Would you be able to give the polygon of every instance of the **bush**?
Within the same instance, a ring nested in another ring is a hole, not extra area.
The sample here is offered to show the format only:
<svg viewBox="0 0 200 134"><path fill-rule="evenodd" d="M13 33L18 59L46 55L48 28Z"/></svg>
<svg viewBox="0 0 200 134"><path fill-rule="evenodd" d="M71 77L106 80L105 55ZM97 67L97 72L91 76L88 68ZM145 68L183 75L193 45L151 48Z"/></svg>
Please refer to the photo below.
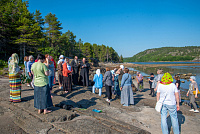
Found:
<svg viewBox="0 0 200 134"><path fill-rule="evenodd" d="M0 60L0 66L6 66L7 64L7 62L6 61Z"/></svg>

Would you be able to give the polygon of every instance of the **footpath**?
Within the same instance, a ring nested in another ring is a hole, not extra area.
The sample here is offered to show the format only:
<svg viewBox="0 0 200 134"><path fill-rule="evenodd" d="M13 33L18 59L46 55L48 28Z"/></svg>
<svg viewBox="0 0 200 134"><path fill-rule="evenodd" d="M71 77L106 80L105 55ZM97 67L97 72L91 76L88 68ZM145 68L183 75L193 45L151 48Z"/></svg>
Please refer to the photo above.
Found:
<svg viewBox="0 0 200 134"><path fill-rule="evenodd" d="M61 134L65 133L80 134L119 134L123 133L132 134L161 134L160 119L160 114L156 112L154 108L156 103L156 98L148 95L150 91L147 83L144 84L144 88L145 88L143 92L134 92L134 97L135 105L127 107L123 107L120 103L120 99L118 99L113 96L113 100L109 103L105 101L105 90L103 87L103 93L101 97L98 96L98 90L95 95L91 91L92 87L73 86L73 92L65 94L61 89L58 89L58 85L55 85L53 89L53 101L54 107L51 108L52 112L46 115L37 113L37 109L34 108L34 90L29 87L25 85L22 86L22 102L18 103L13 103L9 102L9 80L6 78L0 78L0 125L1 133L4 134L10 133L23 134L29 133L32 134ZM200 129L197 127L200 123L200 114L198 113L189 112L189 106L181 105L178 115L180 129L182 134L200 134ZM102 113L93 112L92 109L102 110ZM170 117L166 118L170 127L171 126Z"/></svg>

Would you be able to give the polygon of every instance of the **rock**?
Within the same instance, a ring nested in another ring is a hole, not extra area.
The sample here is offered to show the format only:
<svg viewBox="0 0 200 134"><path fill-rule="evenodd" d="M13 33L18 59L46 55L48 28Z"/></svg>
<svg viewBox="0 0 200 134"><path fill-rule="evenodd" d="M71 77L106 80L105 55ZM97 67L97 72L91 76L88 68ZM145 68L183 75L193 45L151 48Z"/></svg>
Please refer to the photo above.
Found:
<svg viewBox="0 0 200 134"><path fill-rule="evenodd" d="M185 81L181 81L181 83L185 83Z"/></svg>
<svg viewBox="0 0 200 134"><path fill-rule="evenodd" d="M190 73L187 73L187 76L192 76L194 74Z"/></svg>

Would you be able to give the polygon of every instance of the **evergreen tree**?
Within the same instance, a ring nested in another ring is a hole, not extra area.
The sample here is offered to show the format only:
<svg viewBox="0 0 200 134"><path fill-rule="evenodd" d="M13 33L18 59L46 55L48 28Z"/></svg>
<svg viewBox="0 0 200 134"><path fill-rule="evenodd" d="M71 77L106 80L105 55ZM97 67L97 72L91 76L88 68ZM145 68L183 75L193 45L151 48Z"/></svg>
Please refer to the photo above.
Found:
<svg viewBox="0 0 200 134"><path fill-rule="evenodd" d="M45 35L47 36L48 42L50 47L55 47L57 43L58 39L61 34L61 31L60 30L62 29L60 21L58 21L58 19L55 14L50 13L46 15L45 18L45 24L48 26L44 29L46 30Z"/></svg>
<svg viewBox="0 0 200 134"><path fill-rule="evenodd" d="M119 63L120 61L122 64L123 60L123 57L124 56L120 55Z"/></svg>

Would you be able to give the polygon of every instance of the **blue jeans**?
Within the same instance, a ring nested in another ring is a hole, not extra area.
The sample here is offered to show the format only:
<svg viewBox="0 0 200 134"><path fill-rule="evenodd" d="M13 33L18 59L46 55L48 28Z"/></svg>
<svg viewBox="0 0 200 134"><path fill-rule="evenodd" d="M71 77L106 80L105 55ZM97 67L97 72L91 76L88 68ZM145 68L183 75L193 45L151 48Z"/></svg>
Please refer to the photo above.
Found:
<svg viewBox="0 0 200 134"><path fill-rule="evenodd" d="M176 105L169 105L163 104L161 111L161 126L162 132L163 134L167 134L169 133L168 131L167 116L167 112L169 112L170 116L173 129L174 134L179 134L179 127L177 114L177 110Z"/></svg>
<svg viewBox="0 0 200 134"><path fill-rule="evenodd" d="M102 92L102 90L103 89L99 88L99 96L101 96ZM93 86L92 91L94 94L95 92L95 86Z"/></svg>
<svg viewBox="0 0 200 134"><path fill-rule="evenodd" d="M49 86L50 90L52 90L54 78L54 76L48 76L49 82Z"/></svg>

